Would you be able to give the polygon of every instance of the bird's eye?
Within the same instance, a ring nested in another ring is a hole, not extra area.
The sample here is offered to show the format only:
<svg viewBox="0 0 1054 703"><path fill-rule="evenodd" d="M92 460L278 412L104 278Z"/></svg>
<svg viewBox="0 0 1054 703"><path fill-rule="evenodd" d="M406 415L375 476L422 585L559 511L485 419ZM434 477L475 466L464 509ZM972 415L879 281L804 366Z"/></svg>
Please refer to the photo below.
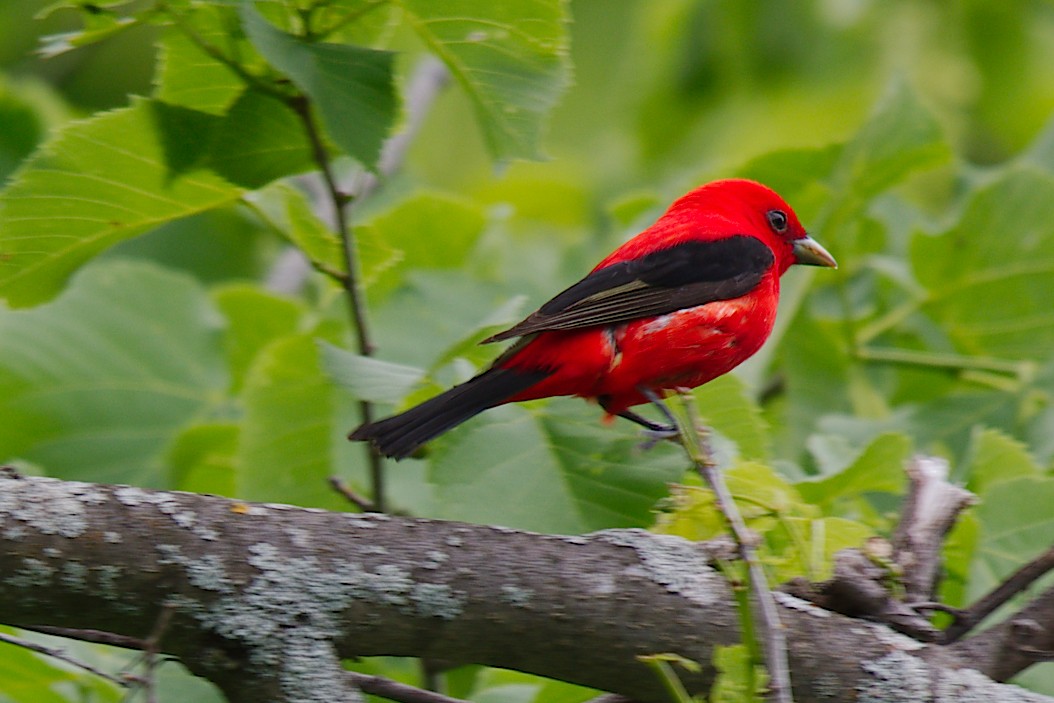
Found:
<svg viewBox="0 0 1054 703"><path fill-rule="evenodd" d="M770 225L775 232L782 233L786 231L789 223L788 217L786 213L777 209L767 211L767 218Z"/></svg>

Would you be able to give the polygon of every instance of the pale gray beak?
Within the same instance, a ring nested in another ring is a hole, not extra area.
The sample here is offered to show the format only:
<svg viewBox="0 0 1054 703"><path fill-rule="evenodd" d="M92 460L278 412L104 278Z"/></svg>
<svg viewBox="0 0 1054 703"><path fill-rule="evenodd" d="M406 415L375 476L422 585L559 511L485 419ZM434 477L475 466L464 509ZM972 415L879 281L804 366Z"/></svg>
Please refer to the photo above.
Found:
<svg viewBox="0 0 1054 703"><path fill-rule="evenodd" d="M821 245L810 237L808 236L793 241L793 251L795 258L797 264L837 268L837 263L830 253Z"/></svg>

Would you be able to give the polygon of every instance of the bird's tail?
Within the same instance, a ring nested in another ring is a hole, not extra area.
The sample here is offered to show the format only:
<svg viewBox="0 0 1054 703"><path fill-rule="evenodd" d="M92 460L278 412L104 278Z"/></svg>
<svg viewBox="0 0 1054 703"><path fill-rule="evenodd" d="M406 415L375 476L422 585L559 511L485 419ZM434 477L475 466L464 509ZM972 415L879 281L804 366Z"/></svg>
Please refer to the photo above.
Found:
<svg viewBox="0 0 1054 703"><path fill-rule="evenodd" d="M383 455L397 459L403 459L412 454L425 443L487 409L495 406L530 387L550 374L546 371L527 371L502 368L492 368L475 377L399 414L360 426L349 435L350 440L371 442Z"/></svg>

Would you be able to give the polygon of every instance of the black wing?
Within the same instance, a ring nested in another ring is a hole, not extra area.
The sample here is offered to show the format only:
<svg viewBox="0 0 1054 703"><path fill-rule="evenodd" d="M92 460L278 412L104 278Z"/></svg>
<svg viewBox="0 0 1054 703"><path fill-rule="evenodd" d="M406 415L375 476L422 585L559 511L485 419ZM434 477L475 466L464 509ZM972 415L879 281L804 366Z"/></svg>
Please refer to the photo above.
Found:
<svg viewBox="0 0 1054 703"><path fill-rule="evenodd" d="M667 314L678 310L742 296L754 288L774 262L774 257L769 247L753 236L736 235L721 240L684 242L634 260L614 264L594 272L556 296L515 326L483 341L488 343L548 330L563 330L615 324L643 317Z"/></svg>

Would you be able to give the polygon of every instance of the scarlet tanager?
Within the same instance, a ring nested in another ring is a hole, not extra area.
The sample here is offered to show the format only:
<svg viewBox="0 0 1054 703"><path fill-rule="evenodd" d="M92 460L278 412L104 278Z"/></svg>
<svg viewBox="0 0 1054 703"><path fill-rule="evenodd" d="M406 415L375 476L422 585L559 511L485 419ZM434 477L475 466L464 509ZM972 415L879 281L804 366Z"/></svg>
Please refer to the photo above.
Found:
<svg viewBox="0 0 1054 703"><path fill-rule="evenodd" d="M729 179L706 184L677 199L655 223L611 253L585 277L551 299L520 323L483 341L487 343L520 338L479 375L397 415L357 427L349 439L371 442L382 454L401 460L426 443L484 410L506 403L568 394L594 400L611 416L621 416L660 434L674 430L637 415L629 408L650 401L657 402L669 389L699 386L733 369L756 352L768 338L776 317L780 276L793 264L837 267L834 258L805 232L793 210L772 190L751 180Z"/></svg>

